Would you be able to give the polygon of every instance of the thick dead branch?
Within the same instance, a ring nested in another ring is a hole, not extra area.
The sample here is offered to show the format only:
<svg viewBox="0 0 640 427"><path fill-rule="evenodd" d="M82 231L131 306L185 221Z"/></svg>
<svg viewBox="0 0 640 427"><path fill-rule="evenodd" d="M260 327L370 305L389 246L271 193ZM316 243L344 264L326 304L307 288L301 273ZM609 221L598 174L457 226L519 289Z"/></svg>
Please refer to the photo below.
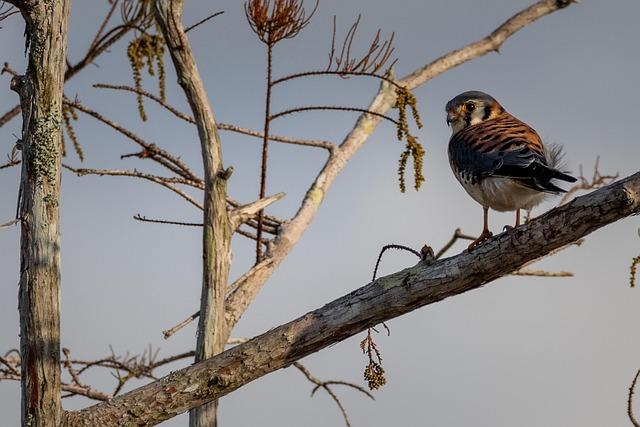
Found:
<svg viewBox="0 0 640 427"><path fill-rule="evenodd" d="M99 404L80 411L68 413L68 426L89 424L106 426L117 425L135 420L138 424L156 424L199 405L221 397L254 380L379 323L455 295L477 288L519 269L523 265L617 220L640 213L640 171L634 175L581 197L551 211L508 233L502 233L471 253L466 251L459 255L430 263L421 262L414 266L381 278L297 319L273 329L247 342L209 359L172 373L160 380L113 399L107 404Z"/></svg>

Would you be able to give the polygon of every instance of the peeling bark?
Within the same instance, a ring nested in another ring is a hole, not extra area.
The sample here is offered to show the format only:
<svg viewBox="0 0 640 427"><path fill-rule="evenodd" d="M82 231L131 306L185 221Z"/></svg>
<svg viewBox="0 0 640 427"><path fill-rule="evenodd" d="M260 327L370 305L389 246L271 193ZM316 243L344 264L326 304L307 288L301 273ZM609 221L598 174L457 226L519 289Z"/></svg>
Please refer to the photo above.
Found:
<svg viewBox="0 0 640 427"><path fill-rule="evenodd" d="M114 426L130 423L137 425L153 425L193 408L219 398L264 375L288 366L301 358L336 343L379 323L444 299L482 286L519 268L523 265L617 220L640 213L640 171L630 177L581 197L509 232L499 235L471 253L467 252L443 260L424 262L372 282L316 310L207 360L174 372L163 378L105 403L98 404L80 411L68 413L68 425L73 426L91 425Z"/></svg>

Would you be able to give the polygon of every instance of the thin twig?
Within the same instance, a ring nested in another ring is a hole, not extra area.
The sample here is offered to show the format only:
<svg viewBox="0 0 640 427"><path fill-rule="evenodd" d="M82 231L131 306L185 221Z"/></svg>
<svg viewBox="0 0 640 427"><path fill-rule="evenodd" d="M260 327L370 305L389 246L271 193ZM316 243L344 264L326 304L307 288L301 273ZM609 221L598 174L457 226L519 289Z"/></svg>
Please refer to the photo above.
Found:
<svg viewBox="0 0 640 427"><path fill-rule="evenodd" d="M372 281L375 281L377 274L378 269L383 255L386 251L390 249L401 250L407 251L414 254L419 258L422 258L422 255L417 251L409 247L403 245L393 244L390 244L383 246L381 250L377 259L373 273Z"/></svg>
<svg viewBox="0 0 640 427"><path fill-rule="evenodd" d="M472 241L476 239L475 237L465 234L464 234L460 228L457 228L454 232L450 240L436 253L435 258L438 259L442 257L459 239L468 240Z"/></svg>
<svg viewBox="0 0 640 427"><path fill-rule="evenodd" d="M184 32L187 33L193 29L206 22L211 19L223 14L224 12L225 11L220 11L215 13L214 13L206 17L192 25L184 29Z"/></svg>
<svg viewBox="0 0 640 427"><path fill-rule="evenodd" d="M538 270L520 269L510 274L516 276L525 276L548 277L573 277L574 275L573 273L566 271L559 271L555 272L542 270Z"/></svg>
<svg viewBox="0 0 640 427"><path fill-rule="evenodd" d="M197 318L199 317L200 311L197 311L176 325L171 328L164 331L163 330L163 335L165 340L169 338L177 332L185 327Z"/></svg>
<svg viewBox="0 0 640 427"><path fill-rule="evenodd" d="M568 190L567 191L557 205L561 205L567 202L573 194L579 191L593 190L609 184L618 178L620 174L610 175L602 175L599 170L599 165L600 157L598 156L595 162L593 174L590 180L584 176L582 164L579 167L580 175L577 183Z"/></svg>
<svg viewBox="0 0 640 427"><path fill-rule="evenodd" d="M313 397L317 390L321 388L325 390L331 397L337 405L341 412L347 427L351 426L347 412L340 400L330 386L335 385L341 385L349 387L358 391L364 394L371 399L375 400L374 396L368 391L362 387L356 384L343 381L323 381L314 376L305 366L298 362L294 362L292 365L302 372L306 379L315 385L311 393L311 397Z"/></svg>
<svg viewBox="0 0 640 427"><path fill-rule="evenodd" d="M18 223L20 220L21 219L17 218L16 219L9 221L5 223L0 224L0 229L7 228L12 226Z"/></svg>
<svg viewBox="0 0 640 427"><path fill-rule="evenodd" d="M384 114L369 110L361 108L352 107L330 106L308 106L306 107L299 107L286 110L280 112L270 116L270 120L274 120L280 117L300 112L315 111L339 111L358 112L367 114L379 117L392 123L397 126L398 125L398 121Z"/></svg>
<svg viewBox="0 0 640 427"><path fill-rule="evenodd" d="M173 225L186 226L197 227L201 227L204 225L201 223L186 222L166 220L154 219L148 218L139 214L133 215L133 219L138 221L145 222L163 224Z"/></svg>
<svg viewBox="0 0 640 427"><path fill-rule="evenodd" d="M384 75L377 74L373 72L351 71L308 71L288 75L274 80L272 84L273 86L291 80L304 77L328 75L347 76L362 76L375 78L386 82L398 88L404 88L394 80Z"/></svg>
<svg viewBox="0 0 640 427"><path fill-rule="evenodd" d="M75 173L79 176L89 175L106 176L123 176L141 178L156 183L165 187L172 191L193 205L203 211L203 205L185 192L176 187L171 181L177 179L175 178L162 177L144 173L134 170L119 170L99 169L75 168L63 164L63 168L67 169ZM183 184L186 182L181 182L179 183Z"/></svg>
<svg viewBox="0 0 640 427"><path fill-rule="evenodd" d="M135 93L154 101L177 117L191 124L195 124L194 119L189 115L178 110L174 107L163 101L159 97L144 90L124 85L99 84L92 85L97 88L119 90ZM319 140L312 140L295 138L269 134L269 140L295 145L307 146L321 148L328 150L329 152L333 152L336 148L335 144L327 141ZM222 123L217 123L218 129L242 134L262 139L264 133L234 125Z"/></svg>
<svg viewBox="0 0 640 427"><path fill-rule="evenodd" d="M627 403L627 414L630 420L634 427L640 427L640 424L635 417L633 413L633 397L635 390L636 384L640 375L640 370L638 370L635 375L629 388Z"/></svg>
<svg viewBox="0 0 640 427"><path fill-rule="evenodd" d="M177 157L160 148L155 144L149 143L144 140L129 130L121 126L97 112L76 101L77 102L66 102L73 108L93 117L117 131L145 149L146 157L156 161L169 169L173 172L190 180L197 181L201 180L192 172L188 166Z"/></svg>

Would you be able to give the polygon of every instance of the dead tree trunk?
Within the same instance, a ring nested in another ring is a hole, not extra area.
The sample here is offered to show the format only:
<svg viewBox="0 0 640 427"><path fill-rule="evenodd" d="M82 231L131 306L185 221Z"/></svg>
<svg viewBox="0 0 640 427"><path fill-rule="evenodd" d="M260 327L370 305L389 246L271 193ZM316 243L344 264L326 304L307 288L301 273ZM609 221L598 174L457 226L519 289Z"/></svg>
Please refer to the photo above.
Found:
<svg viewBox="0 0 640 427"><path fill-rule="evenodd" d="M225 325L225 295L231 259L231 238L233 234L231 223L226 207L227 183L231 170L224 170L220 140L215 119L182 23L183 0L157 0L155 7L155 15L168 47L178 77L178 81L187 98L197 126L203 160L204 178L203 253L203 274L200 311L195 361L199 362L223 351L228 335ZM217 423L217 401L215 400L190 411L190 427L215 427Z"/></svg>
<svg viewBox="0 0 640 427"><path fill-rule="evenodd" d="M60 246L59 223L61 130L60 130L67 40L67 24L71 0L31 1L12 1L19 8L26 23L26 34L29 53L26 75L14 77L10 86L19 94L23 118L22 140L18 142L22 148L23 156L20 190L21 198L18 215L21 222L21 259L19 293L22 406L22 426L59 426L62 414L60 396Z"/></svg>

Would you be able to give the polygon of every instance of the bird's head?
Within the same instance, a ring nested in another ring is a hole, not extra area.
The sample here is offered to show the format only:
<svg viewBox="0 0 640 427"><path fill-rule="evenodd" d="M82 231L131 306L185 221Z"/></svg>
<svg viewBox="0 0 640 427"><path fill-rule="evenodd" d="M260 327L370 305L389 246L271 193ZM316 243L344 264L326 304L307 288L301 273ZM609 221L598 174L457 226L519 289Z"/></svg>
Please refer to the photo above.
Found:
<svg viewBox="0 0 640 427"><path fill-rule="evenodd" d="M453 98L446 104L447 124L452 126L452 133L455 134L466 127L474 125L490 119L494 118L505 111L503 107L491 96L481 91L467 91Z"/></svg>

